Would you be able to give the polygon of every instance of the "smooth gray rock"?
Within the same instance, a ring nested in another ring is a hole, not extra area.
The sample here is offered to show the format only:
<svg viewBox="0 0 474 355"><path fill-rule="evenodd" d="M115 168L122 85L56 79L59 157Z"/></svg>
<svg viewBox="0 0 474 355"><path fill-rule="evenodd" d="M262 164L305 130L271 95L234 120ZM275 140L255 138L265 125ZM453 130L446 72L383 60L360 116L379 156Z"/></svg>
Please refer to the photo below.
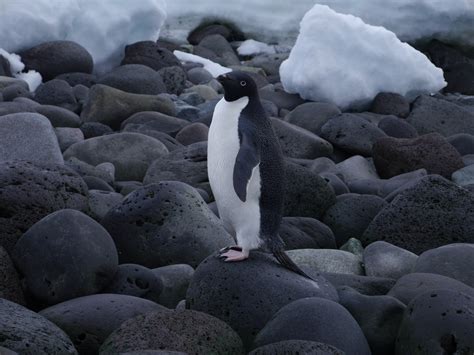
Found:
<svg viewBox="0 0 474 355"><path fill-rule="evenodd" d="M176 140L182 144L186 146L191 144L208 140L208 135L209 127L202 123L196 122L182 128L176 135Z"/></svg>
<svg viewBox="0 0 474 355"><path fill-rule="evenodd" d="M398 138L414 138L418 136L417 130L403 119L397 117L391 116L387 116L381 120L378 124L378 128L385 132L386 135L391 137Z"/></svg>
<svg viewBox="0 0 474 355"><path fill-rule="evenodd" d="M350 192L347 186L343 181L341 178L334 174L330 173L321 173L320 176L326 180L333 190L337 196L344 194L346 194Z"/></svg>
<svg viewBox="0 0 474 355"><path fill-rule="evenodd" d="M10 102L4 102L0 101L0 116L3 116L15 113L36 112L35 110L35 106L29 103L19 102L17 97L16 101Z"/></svg>
<svg viewBox="0 0 474 355"><path fill-rule="evenodd" d="M288 93L281 88L269 87L265 87L259 90L259 94L261 99L271 101L280 109L292 110L305 102L300 96L296 94L292 94Z"/></svg>
<svg viewBox="0 0 474 355"><path fill-rule="evenodd" d="M21 79L11 77L2 75L0 75L0 91L10 86L15 86L17 85L23 87L24 89L28 89L28 85L27 82Z"/></svg>
<svg viewBox="0 0 474 355"><path fill-rule="evenodd" d="M363 294L371 296L374 295L383 295L387 294L394 284L395 284L396 280L387 278L373 277L358 275L350 274L328 273L323 273L324 278L328 280L333 286L337 288L347 286L352 288Z"/></svg>
<svg viewBox="0 0 474 355"><path fill-rule="evenodd" d="M465 186L469 185L474 184L474 165L469 165L465 167L458 170L452 173L451 180L460 186Z"/></svg>
<svg viewBox="0 0 474 355"><path fill-rule="evenodd" d="M105 216L110 209L122 202L123 199L123 195L119 193L107 191L97 190L89 190L89 202L90 212L92 217L99 221Z"/></svg>
<svg viewBox="0 0 474 355"><path fill-rule="evenodd" d="M209 83L213 78L213 76L206 69L197 67L198 68L193 68L188 71L187 74L189 81L196 85L205 84Z"/></svg>
<svg viewBox="0 0 474 355"><path fill-rule="evenodd" d="M418 256L411 252L386 242L382 241L377 241L367 246L364 250L363 256L363 260L365 267L365 271L367 276L385 277L389 278L398 279L403 276L412 272L412 270L417 260Z"/></svg>
<svg viewBox="0 0 474 355"><path fill-rule="evenodd" d="M78 351L82 354L97 354L100 347L107 337L125 321L140 315L157 311L166 311L165 308L153 302L132 296L111 294L97 294L73 299L50 307L41 311L40 315L46 318L67 333L73 342Z"/></svg>
<svg viewBox="0 0 474 355"><path fill-rule="evenodd" d="M166 67L181 66L181 63L171 51L165 48L154 41L140 41L125 46L125 55L120 65L131 64L140 64L145 65L157 71Z"/></svg>
<svg viewBox="0 0 474 355"><path fill-rule="evenodd" d="M39 103L43 105L53 105L65 108L72 111L76 111L78 108L78 104L74 94L71 86L66 82L62 80L57 79L53 79L40 85L35 92L34 100Z"/></svg>
<svg viewBox="0 0 474 355"><path fill-rule="evenodd" d="M321 128L327 121L341 113L340 109L335 105L331 103L315 102L309 102L298 106L285 116L284 120L307 130L315 134L320 135L321 133Z"/></svg>
<svg viewBox="0 0 474 355"><path fill-rule="evenodd" d="M132 125L141 125L145 128L151 130L155 130L161 132L166 133L173 137L183 128L189 124L189 122L185 120L175 117L170 116L157 112L147 111L143 111L135 114L131 116L122 123L121 128L126 131L128 127Z"/></svg>
<svg viewBox="0 0 474 355"><path fill-rule="evenodd" d="M113 192L115 191L113 187L112 187L103 180L97 177L93 176L84 176L83 178L87 185L89 189L96 190L100 190L104 191Z"/></svg>
<svg viewBox="0 0 474 355"><path fill-rule="evenodd" d="M355 155L338 163L334 166L326 171L327 172L333 173L342 179L345 183L349 184L352 180L367 179L378 179L379 177L377 173L374 165L365 158L359 155Z"/></svg>
<svg viewBox="0 0 474 355"><path fill-rule="evenodd" d="M89 88L96 84L97 82L97 78L95 74L92 74L80 72L66 72L68 73L61 74L57 76L56 75L56 79L64 80L64 81L68 82L70 86L75 87L79 85L82 85L88 88Z"/></svg>
<svg viewBox="0 0 474 355"><path fill-rule="evenodd" d="M12 258L23 277L23 281L29 293L40 302L51 305L70 299L100 292L112 279L117 270L118 262L117 251L111 237L103 227L91 218L81 212L70 209L63 209L55 212L45 217L34 225L18 240L12 253Z"/></svg>
<svg viewBox="0 0 474 355"><path fill-rule="evenodd" d="M364 270L362 264L361 259L355 255L346 251L330 249L297 249L287 251L287 253L292 260L301 268L305 270L309 270L313 273L321 272L334 273L364 275Z"/></svg>
<svg viewBox="0 0 474 355"><path fill-rule="evenodd" d="M182 264L175 264L153 269L151 270L155 276L157 278L162 281L163 287L157 302L169 308L175 308L181 300L185 299L187 290L190 282L194 274L194 270L190 265Z"/></svg>
<svg viewBox="0 0 474 355"><path fill-rule="evenodd" d="M84 136L82 132L79 128L63 127L59 127L54 129L58 142L61 151L64 151L72 145L76 143L84 141Z"/></svg>
<svg viewBox="0 0 474 355"><path fill-rule="evenodd" d="M344 355L345 353L335 347L331 345L326 344L312 341L300 340L286 340L262 346L255 349L247 355L294 355L301 354L324 355Z"/></svg>
<svg viewBox="0 0 474 355"><path fill-rule="evenodd" d="M1 93L3 97L3 101L13 101L15 98L20 97L32 98L33 94L29 91L29 89L24 87L24 85L18 84L14 84L16 85L11 85L5 88L0 90L0 94Z"/></svg>
<svg viewBox="0 0 474 355"><path fill-rule="evenodd" d="M474 134L459 133L448 137L447 140L450 144L454 146L458 152L462 155L474 154Z"/></svg>
<svg viewBox="0 0 474 355"><path fill-rule="evenodd" d="M330 228L321 222L313 218L305 217L283 217L279 231L280 236L284 242L287 250L298 249L327 249L336 248L336 244L334 235Z"/></svg>
<svg viewBox="0 0 474 355"><path fill-rule="evenodd" d="M71 111L61 107L50 105L41 105L35 108L36 112L46 117L51 123L55 127L79 127L81 124L81 120L77 114Z"/></svg>
<svg viewBox="0 0 474 355"><path fill-rule="evenodd" d="M240 65L239 59L227 40L219 34L213 34L205 37L200 41L198 45L194 47L194 54L207 58L224 66Z"/></svg>
<svg viewBox="0 0 474 355"><path fill-rule="evenodd" d="M64 162L58 142L53 128L47 118L39 114L33 113L17 113L0 117L0 137L2 137L0 141L0 161L15 160L26 160L35 162L39 162L63 164Z"/></svg>
<svg viewBox="0 0 474 355"><path fill-rule="evenodd" d="M361 242L358 239L354 238L349 238L347 242L342 245L339 249L353 254L357 256L362 260L363 256L364 249Z"/></svg>
<svg viewBox="0 0 474 355"><path fill-rule="evenodd" d="M80 127L84 135L85 139L101 136L107 134L112 133L113 131L110 127L104 124L97 122L84 122Z"/></svg>
<svg viewBox="0 0 474 355"><path fill-rule="evenodd" d="M16 303L21 305L25 305L25 299L21 285L20 277L14 266L13 262L7 252L4 248L0 246L0 281L1 279L0 288L0 298L2 298Z"/></svg>
<svg viewBox="0 0 474 355"><path fill-rule="evenodd" d="M105 164L107 163L102 163L98 165L94 166L85 162L74 157L71 157L64 163L69 167L83 177L90 176L94 176L104 181L109 184L114 184L114 178L115 172L113 175L108 171L98 168L101 164Z"/></svg>

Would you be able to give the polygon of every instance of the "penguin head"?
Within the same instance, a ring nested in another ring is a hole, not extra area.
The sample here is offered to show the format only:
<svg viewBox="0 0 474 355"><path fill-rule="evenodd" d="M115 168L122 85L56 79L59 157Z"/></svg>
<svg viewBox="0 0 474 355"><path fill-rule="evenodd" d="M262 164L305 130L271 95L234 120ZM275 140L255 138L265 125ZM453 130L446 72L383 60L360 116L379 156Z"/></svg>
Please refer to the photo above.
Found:
<svg viewBox="0 0 474 355"><path fill-rule="evenodd" d="M243 97L248 97L249 99L258 95L257 85L251 77L247 74L243 72L239 71L233 71L224 75L220 75L217 79L222 85L224 89L224 97L226 101L235 101Z"/></svg>

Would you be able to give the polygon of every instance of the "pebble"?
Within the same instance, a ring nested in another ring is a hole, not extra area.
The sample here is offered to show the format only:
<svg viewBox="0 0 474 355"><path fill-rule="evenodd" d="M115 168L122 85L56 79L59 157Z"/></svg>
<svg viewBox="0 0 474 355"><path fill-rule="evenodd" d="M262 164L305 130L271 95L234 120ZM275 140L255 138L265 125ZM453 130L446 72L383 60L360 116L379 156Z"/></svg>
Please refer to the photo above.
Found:
<svg viewBox="0 0 474 355"><path fill-rule="evenodd" d="M69 127L76 128L80 126L82 122L78 115L71 111L61 107L50 105L41 105L35 108L36 112L48 118L48 119L54 127Z"/></svg>
<svg viewBox="0 0 474 355"><path fill-rule="evenodd" d="M196 67L189 70L188 69L187 76L189 81L196 85L205 84L209 83L213 78L213 77L210 72L205 69L200 67Z"/></svg>
<svg viewBox="0 0 474 355"><path fill-rule="evenodd" d="M97 122L84 122L80 127L81 131L83 132L84 136L85 139L102 136L103 135L112 133L113 131L110 127L104 124Z"/></svg>
<svg viewBox="0 0 474 355"><path fill-rule="evenodd" d="M20 97L32 98L33 96L29 89L24 87L24 85L18 84L14 84L16 85L11 85L1 90L1 93L3 97L3 101L13 101L15 98Z"/></svg>
<svg viewBox="0 0 474 355"><path fill-rule="evenodd" d="M458 133L447 138L447 141L456 148L460 155L465 155L474 154L474 135L470 134L462 133Z"/></svg>
<svg viewBox="0 0 474 355"><path fill-rule="evenodd" d="M338 196L344 194L346 194L350 192L347 186L343 181L341 178L334 174L330 173L321 173L320 176L326 180L333 190L337 197Z"/></svg>
<svg viewBox="0 0 474 355"><path fill-rule="evenodd" d="M104 191L113 192L115 191L113 187L108 184L103 180L97 177L93 176L83 176L83 179L86 183L89 189L96 190L100 190Z"/></svg>
<svg viewBox="0 0 474 355"><path fill-rule="evenodd" d="M326 279L336 288L347 286L352 288L363 294L371 296L376 295L383 295L387 294L394 285L396 280L388 278L374 277L359 275L350 274L332 273L323 273L322 276Z"/></svg>
<svg viewBox="0 0 474 355"><path fill-rule="evenodd" d="M165 67L160 69L158 72L166 88L166 92L178 95L182 93L186 87L187 74L186 73L181 66L175 66Z"/></svg>
<svg viewBox="0 0 474 355"><path fill-rule="evenodd" d="M211 60L226 67L234 65L240 65L240 62L236 54L229 43L222 35L218 34L211 34L201 39L198 45L194 47L194 54Z"/></svg>

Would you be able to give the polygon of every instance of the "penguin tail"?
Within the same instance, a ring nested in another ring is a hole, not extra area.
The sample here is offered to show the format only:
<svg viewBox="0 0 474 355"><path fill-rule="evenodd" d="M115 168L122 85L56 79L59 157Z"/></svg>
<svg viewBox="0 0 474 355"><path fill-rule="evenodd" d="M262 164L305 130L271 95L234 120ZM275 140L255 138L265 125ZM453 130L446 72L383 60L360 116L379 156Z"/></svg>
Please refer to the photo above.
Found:
<svg viewBox="0 0 474 355"><path fill-rule="evenodd" d="M313 279L309 276L294 263L285 251L284 249L279 249L281 250L274 250L273 253L274 256L280 264L289 270L294 272L302 276L314 281L314 279Z"/></svg>

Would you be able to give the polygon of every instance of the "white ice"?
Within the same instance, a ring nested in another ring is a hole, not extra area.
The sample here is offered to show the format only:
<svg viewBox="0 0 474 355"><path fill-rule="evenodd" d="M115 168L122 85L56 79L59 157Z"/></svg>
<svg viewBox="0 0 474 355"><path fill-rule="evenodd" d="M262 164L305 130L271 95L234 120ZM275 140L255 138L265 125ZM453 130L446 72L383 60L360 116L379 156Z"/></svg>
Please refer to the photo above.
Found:
<svg viewBox="0 0 474 355"><path fill-rule="evenodd" d="M394 92L411 98L421 93L429 93L438 91L446 85L442 70L436 67L422 54L407 44L402 42L391 32L381 27L367 25L359 18L349 15L340 14L323 5L315 5L301 20L300 33L288 59L281 64L280 71L281 81L286 91L298 94L305 99L317 101L328 101L334 103L343 109L364 107L380 92Z"/></svg>
<svg viewBox="0 0 474 355"><path fill-rule="evenodd" d="M41 84L42 80L41 74L33 70L29 70L28 72L23 73L25 66L21 60L20 56L14 53L9 53L0 47L0 55L7 59L10 65L10 69L12 73L16 78L24 80L28 85L30 91L34 92L39 85Z"/></svg>
<svg viewBox="0 0 474 355"><path fill-rule="evenodd" d="M173 53L180 61L185 62L190 62L195 63L202 64L204 69L208 71L214 78L218 77L218 76L232 71L232 69L223 66L208 59L192 54L176 50Z"/></svg>
<svg viewBox="0 0 474 355"><path fill-rule="evenodd" d="M94 59L96 70L102 72L120 63L125 45L142 40L154 40L158 39L160 28L165 19L165 0L142 0L138 1L118 0L0 0L0 46L10 52L18 52L46 41L59 40L70 40L75 41L83 46L90 52Z"/></svg>
<svg viewBox="0 0 474 355"><path fill-rule="evenodd" d="M237 49L238 54L243 56L247 56L261 54L275 54L276 52L275 47L262 42L251 39L242 42Z"/></svg>

